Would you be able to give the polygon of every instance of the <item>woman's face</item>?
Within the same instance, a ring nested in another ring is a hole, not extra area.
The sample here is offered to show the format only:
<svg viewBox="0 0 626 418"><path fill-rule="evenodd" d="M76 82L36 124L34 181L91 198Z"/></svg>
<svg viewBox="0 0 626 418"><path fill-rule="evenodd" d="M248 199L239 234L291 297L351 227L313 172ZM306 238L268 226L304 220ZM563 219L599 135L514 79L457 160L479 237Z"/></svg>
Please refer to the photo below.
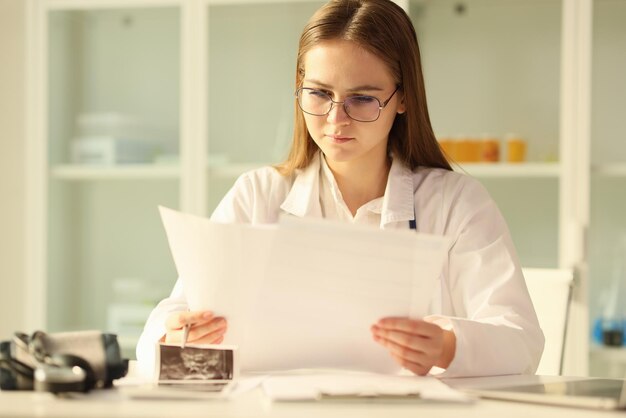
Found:
<svg viewBox="0 0 626 418"><path fill-rule="evenodd" d="M304 56L304 79L301 87L318 89L326 93L335 101L344 101L347 97L365 95L375 97L382 103L389 98L397 87L396 83L385 63L381 59L361 48L354 42L342 40L325 41L312 49ZM388 136L396 115L405 111L399 90L393 96L376 121L370 122L362 122L351 119L346 113L343 106L335 104L329 113L323 117L303 113L309 133L326 157L327 161L337 163L361 162L372 163L386 159Z"/></svg>

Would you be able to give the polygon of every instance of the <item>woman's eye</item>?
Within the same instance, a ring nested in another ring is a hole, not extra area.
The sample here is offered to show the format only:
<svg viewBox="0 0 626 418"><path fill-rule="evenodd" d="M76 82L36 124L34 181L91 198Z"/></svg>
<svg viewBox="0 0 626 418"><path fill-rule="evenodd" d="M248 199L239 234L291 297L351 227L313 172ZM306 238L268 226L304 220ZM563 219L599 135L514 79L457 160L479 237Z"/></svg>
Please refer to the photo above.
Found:
<svg viewBox="0 0 626 418"><path fill-rule="evenodd" d="M309 95L316 97L324 98L328 97L328 94L320 90L309 90Z"/></svg>
<svg viewBox="0 0 626 418"><path fill-rule="evenodd" d="M358 105L371 104L371 103L376 101L377 99L371 96L355 96L350 98L350 101L354 104Z"/></svg>

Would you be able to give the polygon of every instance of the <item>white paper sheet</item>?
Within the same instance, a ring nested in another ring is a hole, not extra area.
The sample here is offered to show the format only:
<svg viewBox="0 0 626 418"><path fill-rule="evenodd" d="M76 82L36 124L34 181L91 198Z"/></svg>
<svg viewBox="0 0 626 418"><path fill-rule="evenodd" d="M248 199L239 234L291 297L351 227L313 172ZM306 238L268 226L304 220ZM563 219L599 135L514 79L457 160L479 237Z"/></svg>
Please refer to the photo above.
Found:
<svg viewBox="0 0 626 418"><path fill-rule="evenodd" d="M424 316L433 293L449 243L446 238L423 235L409 230L388 230L322 221L288 218L279 225L263 226L212 223L207 219L160 208L175 263L191 310L209 309L228 318L229 327L225 343L240 346L241 371L328 367L388 373L399 370L386 351L372 340L370 326L383 316L409 316L417 318Z"/></svg>

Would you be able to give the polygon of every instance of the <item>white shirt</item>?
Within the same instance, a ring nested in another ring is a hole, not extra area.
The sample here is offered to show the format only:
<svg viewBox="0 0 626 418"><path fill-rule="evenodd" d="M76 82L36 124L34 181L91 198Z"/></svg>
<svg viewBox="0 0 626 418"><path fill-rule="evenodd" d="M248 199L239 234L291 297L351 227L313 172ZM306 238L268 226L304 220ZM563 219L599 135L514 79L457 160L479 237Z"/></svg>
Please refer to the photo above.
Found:
<svg viewBox="0 0 626 418"><path fill-rule="evenodd" d="M320 157L320 204L322 211L322 216L326 219L330 219L353 223L364 224L379 226L381 218L383 197L380 197L368 202L359 208L354 216L353 216L344 200L340 190L332 172L326 162L325 158Z"/></svg>
<svg viewBox="0 0 626 418"><path fill-rule="evenodd" d="M367 203L353 217L347 208L330 170L318 154L308 167L289 177L282 176L273 167L266 167L242 174L210 217L215 222L263 224L277 222L280 215L285 213L300 217L333 218L354 222L380 225L382 229L409 228L409 221L415 219L417 231L451 237L453 241L429 308L431 314L427 319L455 332L456 338L455 358L443 374L448 377L535 373L543 351L544 338L528 293L517 256L506 223L494 202L480 183L470 177L443 169L419 168L413 172L398 160L392 161L384 196ZM165 333L165 319L170 312L187 309L180 278L169 297L160 302L150 315L137 347L137 358L143 371L153 368L155 344Z"/></svg>

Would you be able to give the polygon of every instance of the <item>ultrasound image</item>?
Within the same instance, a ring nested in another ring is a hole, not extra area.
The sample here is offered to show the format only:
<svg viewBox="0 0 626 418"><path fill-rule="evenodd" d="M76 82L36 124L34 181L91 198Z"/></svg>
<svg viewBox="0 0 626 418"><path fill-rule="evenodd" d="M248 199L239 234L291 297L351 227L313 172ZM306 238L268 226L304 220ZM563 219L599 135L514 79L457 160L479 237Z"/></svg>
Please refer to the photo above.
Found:
<svg viewBox="0 0 626 418"><path fill-rule="evenodd" d="M233 350L227 349L187 347L183 349L179 346L160 345L160 369L159 380L184 380L188 381L197 380L232 380L234 367L233 362Z"/></svg>

